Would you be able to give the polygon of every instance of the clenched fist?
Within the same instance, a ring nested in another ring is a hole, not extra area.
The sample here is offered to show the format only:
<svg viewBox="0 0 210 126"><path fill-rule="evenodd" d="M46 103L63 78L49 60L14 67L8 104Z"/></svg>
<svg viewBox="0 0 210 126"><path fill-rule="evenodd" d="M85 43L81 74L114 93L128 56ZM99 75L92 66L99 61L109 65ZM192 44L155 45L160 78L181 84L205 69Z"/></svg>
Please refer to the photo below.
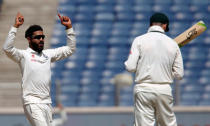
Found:
<svg viewBox="0 0 210 126"><path fill-rule="evenodd" d="M14 27L18 28L20 26L24 23L24 18L22 14L18 12L16 16L15 21Z"/></svg>

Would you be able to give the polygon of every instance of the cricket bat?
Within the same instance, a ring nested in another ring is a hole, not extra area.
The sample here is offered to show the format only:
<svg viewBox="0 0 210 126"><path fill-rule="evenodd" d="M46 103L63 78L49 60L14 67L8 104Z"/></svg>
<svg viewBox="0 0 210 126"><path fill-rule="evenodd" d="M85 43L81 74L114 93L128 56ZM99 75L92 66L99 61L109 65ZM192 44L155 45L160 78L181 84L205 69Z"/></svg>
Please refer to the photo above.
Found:
<svg viewBox="0 0 210 126"><path fill-rule="evenodd" d="M198 22L182 33L175 38L174 40L178 43L179 47L181 47L185 45L190 42L190 41L194 39L206 30L207 28L204 22L202 21L200 21Z"/></svg>

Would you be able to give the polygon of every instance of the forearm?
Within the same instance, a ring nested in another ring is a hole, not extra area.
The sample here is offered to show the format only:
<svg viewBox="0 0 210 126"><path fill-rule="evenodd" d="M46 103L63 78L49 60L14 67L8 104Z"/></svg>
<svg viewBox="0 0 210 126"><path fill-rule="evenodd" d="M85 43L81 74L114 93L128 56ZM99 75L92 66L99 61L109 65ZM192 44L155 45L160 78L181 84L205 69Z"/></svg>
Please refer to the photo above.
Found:
<svg viewBox="0 0 210 126"><path fill-rule="evenodd" d="M73 28L70 28L66 30L67 38L67 45L70 49L71 53L73 53L75 51L76 47L76 36L74 31Z"/></svg>
<svg viewBox="0 0 210 126"><path fill-rule="evenodd" d="M8 35L3 47L3 49L4 51L9 53L10 52L11 52L14 46L13 47L15 37L16 37L17 28L13 27L11 27L11 28Z"/></svg>
<svg viewBox="0 0 210 126"><path fill-rule="evenodd" d="M174 71L173 74L175 79L181 80L183 77L183 72L179 71L181 72L177 71Z"/></svg>
<svg viewBox="0 0 210 126"><path fill-rule="evenodd" d="M136 72L137 68L138 61L140 57L140 49L139 40L135 38L132 44L130 51L130 53L127 60L124 64L127 71L132 72Z"/></svg>
<svg viewBox="0 0 210 126"><path fill-rule="evenodd" d="M76 41L75 34L73 30L73 28L68 29L66 30L67 38L67 45L65 46L50 50L52 51L49 52L51 52L52 62L60 60L66 58L74 53L76 49Z"/></svg>
<svg viewBox="0 0 210 126"><path fill-rule="evenodd" d="M12 27L9 32L8 36L4 44L3 49L7 56L11 59L16 62L19 62L22 56L22 54L20 50L19 50L14 47L14 40L16 36L17 28L13 27Z"/></svg>
<svg viewBox="0 0 210 126"><path fill-rule="evenodd" d="M183 78L184 74L184 70L183 65L180 64L173 67L173 75L175 79L181 80Z"/></svg>
<svg viewBox="0 0 210 126"><path fill-rule="evenodd" d="M173 66L173 74L174 78L179 79L177 80L181 80L183 78L184 74L184 70L182 62L178 63L177 64Z"/></svg>
<svg viewBox="0 0 210 126"><path fill-rule="evenodd" d="M127 71L132 72L136 72L136 65L135 61L134 63L132 59L128 59L124 64Z"/></svg>
<svg viewBox="0 0 210 126"><path fill-rule="evenodd" d="M179 80L183 78L184 74L183 60L182 57L181 53L178 49L175 61L173 65L173 69L172 67L174 78L179 79Z"/></svg>

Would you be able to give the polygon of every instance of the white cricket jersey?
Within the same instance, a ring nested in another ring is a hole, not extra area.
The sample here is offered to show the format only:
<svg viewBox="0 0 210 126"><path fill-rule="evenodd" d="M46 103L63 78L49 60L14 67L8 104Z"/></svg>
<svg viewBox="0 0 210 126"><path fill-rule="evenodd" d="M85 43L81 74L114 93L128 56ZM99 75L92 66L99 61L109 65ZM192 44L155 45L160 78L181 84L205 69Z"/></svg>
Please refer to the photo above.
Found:
<svg viewBox="0 0 210 126"><path fill-rule="evenodd" d="M13 45L14 44L14 40L16 36L17 28L13 27L10 30L7 38L3 48L8 57L19 64L21 70L22 76L22 96L23 102L24 104L37 103L51 103L50 93L51 81L51 62L52 62L63 59L71 55L75 51L76 47L76 43L75 34L73 30L73 28L66 30L67 36L67 46L60 47L55 49L49 49L43 50L40 54L30 48L28 48L25 50L16 49Z"/></svg>
<svg viewBox="0 0 210 126"><path fill-rule="evenodd" d="M164 30L159 26L151 26L146 34L136 37L132 44L129 56L125 64L126 69L131 72L135 72L136 73L135 82L137 84L136 87L140 87L139 89L141 90L153 92L160 91L166 94L170 94L171 88L169 84L171 84L172 83L174 78L181 79L183 76L183 61L181 53L179 48L176 42L172 39L166 35L164 34Z"/></svg>

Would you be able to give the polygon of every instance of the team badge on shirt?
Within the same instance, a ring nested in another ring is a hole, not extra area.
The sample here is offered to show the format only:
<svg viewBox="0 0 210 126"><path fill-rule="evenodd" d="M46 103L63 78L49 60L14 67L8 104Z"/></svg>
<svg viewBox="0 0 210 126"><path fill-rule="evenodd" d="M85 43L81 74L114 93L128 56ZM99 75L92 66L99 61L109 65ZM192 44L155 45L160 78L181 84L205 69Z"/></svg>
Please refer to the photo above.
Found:
<svg viewBox="0 0 210 126"><path fill-rule="evenodd" d="M47 61L49 58L47 55L43 54L35 58L35 55L37 55L32 53L31 57L32 57L31 61L33 62L37 62L42 64L46 62L47 62Z"/></svg>

